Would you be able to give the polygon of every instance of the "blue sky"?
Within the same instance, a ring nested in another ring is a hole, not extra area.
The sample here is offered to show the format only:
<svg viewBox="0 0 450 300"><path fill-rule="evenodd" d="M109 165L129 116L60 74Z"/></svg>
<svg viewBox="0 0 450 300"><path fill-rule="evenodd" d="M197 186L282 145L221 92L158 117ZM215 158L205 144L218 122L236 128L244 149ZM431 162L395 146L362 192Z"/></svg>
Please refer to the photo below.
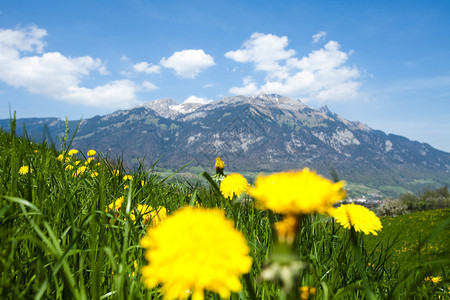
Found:
<svg viewBox="0 0 450 300"><path fill-rule="evenodd" d="M82 1L7 1L0 2L0 118L9 118L10 110L16 111L18 117L56 117L78 119L101 115L157 99L172 98L178 101L208 101L237 94L275 93L295 97L315 108L326 105L333 111L350 120L358 120L374 128L429 144L450 153L450 1L157 1Z"/></svg>

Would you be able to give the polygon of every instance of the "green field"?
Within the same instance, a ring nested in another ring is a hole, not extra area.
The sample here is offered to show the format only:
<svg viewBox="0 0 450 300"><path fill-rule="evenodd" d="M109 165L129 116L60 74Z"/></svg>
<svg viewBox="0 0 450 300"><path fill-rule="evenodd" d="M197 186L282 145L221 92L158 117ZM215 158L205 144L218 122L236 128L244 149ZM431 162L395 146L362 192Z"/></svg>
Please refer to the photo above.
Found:
<svg viewBox="0 0 450 300"><path fill-rule="evenodd" d="M205 173L203 179L211 184L205 186L180 179L174 180L171 173L162 175L153 168L126 169L121 162L106 159L99 153L92 155L85 153L69 154L70 138L62 139L62 152L0 131L0 299L163 299L164 285L145 286L142 269L149 264L140 242L167 220L158 214L164 209L170 218L186 206L219 209L234 225L234 229L244 237L252 260L251 269L240 277L228 299L449 299L449 209L416 213L393 218L382 218L383 230L375 237L343 228L329 216L316 214L297 215L298 231L290 244L281 242L273 226L282 217L269 210L262 210L254 206L254 199L246 195L232 201L223 197L214 181ZM188 275L192 272L194 286L186 290L185 298L189 298L197 283L233 264L233 260L225 257L210 258L217 267L211 274L198 273L199 265L191 264L190 258L196 258L195 248L197 240L185 241L186 249L178 240L166 237L175 247L180 247L178 259L187 258L185 265L180 266ZM228 293L211 288L204 293L205 299L219 299ZM154 275L169 277L173 274L161 266L161 275L157 269ZM216 240L217 251L230 245L220 245L215 232L209 232ZM119 208L112 205L122 196L123 203ZM190 234L191 230L184 228L180 223L180 231ZM203 224L205 234L209 231L208 224ZM168 260L166 266L171 266L174 261ZM150 207L148 213L142 207Z"/></svg>
<svg viewBox="0 0 450 300"><path fill-rule="evenodd" d="M386 217L382 218L383 230L377 237L367 236L366 241L368 248L374 248L380 239L384 241L396 240L393 244L393 254L392 259L393 263L401 262L404 263L420 263L443 259L450 256L450 226L449 222L450 216L450 209L439 209L435 210L418 212L395 217Z"/></svg>

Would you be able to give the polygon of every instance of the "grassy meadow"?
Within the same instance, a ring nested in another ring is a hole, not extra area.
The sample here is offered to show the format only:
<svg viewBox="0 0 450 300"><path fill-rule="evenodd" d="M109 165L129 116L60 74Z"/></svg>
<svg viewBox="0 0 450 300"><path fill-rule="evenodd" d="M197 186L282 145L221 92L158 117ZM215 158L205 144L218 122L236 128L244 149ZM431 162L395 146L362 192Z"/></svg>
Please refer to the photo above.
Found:
<svg viewBox="0 0 450 300"><path fill-rule="evenodd" d="M202 174L211 183L207 186L174 179L169 175L162 176L151 167L128 171L121 161L105 157L100 153L72 153L68 132L61 142L63 151L0 131L0 295L1 299L164 299L164 285L157 283L150 287L142 269L149 264L143 237L153 234L152 227L159 228L183 207L218 208L234 225L235 230L245 238L251 260L250 271L238 275L239 283L230 284L233 292L205 288L205 292L192 294L192 290L186 289L184 298L201 299L219 299L225 294L230 299L450 299L449 265L450 209L414 213L394 218L382 218L383 229L376 235L368 235L342 226L328 215L314 213L297 216L298 226L292 239L282 242L280 230L274 228L284 216L255 205L254 198L244 194L231 200L223 197L214 177L214 162L211 162L211 174ZM204 247L204 243L176 238L175 235L163 237L179 249L180 256L194 259L196 254L192 247ZM211 275L198 273L195 264L185 264L183 272L197 276L194 286ZM210 259L220 273L220 268L233 265L233 259L220 257ZM170 278L171 274L163 265L158 276ZM182 223L179 231L197 233L196 229L184 228ZM205 232L209 230L209 225L199 220ZM232 245L212 245L218 247L232 247ZM167 260L166 266L171 266L173 261Z"/></svg>

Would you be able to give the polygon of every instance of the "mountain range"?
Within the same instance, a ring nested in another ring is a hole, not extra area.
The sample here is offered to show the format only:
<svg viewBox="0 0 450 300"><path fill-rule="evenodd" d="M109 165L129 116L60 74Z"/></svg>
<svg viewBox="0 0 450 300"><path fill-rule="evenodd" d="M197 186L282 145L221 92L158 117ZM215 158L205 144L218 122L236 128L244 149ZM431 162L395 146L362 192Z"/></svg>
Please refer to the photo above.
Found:
<svg viewBox="0 0 450 300"><path fill-rule="evenodd" d="M342 179L369 187L388 191L397 187L414 191L426 186L435 187L450 184L450 154L436 149L425 143L410 140L399 135L387 134L356 121L350 121L332 112L325 106L319 109L311 108L297 99L278 95L259 95L249 97L241 96L227 97L205 104L192 102L180 104L171 99L156 100L127 110L119 110L111 114L81 120L72 146L83 151L94 149L112 157L123 155L129 166L142 162L149 165L159 160L157 166L161 168L177 169L189 162L191 167L199 167L211 170L217 155L226 162L226 171L269 172L310 167L325 175L329 174L332 167ZM17 119L17 132L24 124L29 136L38 142L45 138L55 141L64 134L66 121L56 118ZM0 120L0 126L8 130L9 120ZM73 131L79 121L69 121L69 128Z"/></svg>

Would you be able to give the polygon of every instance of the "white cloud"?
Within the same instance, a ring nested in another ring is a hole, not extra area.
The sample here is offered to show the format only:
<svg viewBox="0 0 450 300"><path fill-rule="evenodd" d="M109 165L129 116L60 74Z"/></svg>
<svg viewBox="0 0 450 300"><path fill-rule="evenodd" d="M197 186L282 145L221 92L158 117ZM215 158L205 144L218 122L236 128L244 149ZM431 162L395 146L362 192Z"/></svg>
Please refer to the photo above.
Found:
<svg viewBox="0 0 450 300"><path fill-rule="evenodd" d="M360 71L355 67L349 67L345 65L351 52L347 53L340 50L340 45L335 41L328 42L323 48L313 51L300 59L294 56L296 51L287 48L288 44L288 37L280 37L269 34L254 33L243 45L243 49L227 52L225 56L238 62L246 62L253 63L255 70L264 71L266 75L263 84L259 88L253 80L244 77L243 87L232 87L228 92L236 94L274 93L299 97L306 101L311 100L323 101L328 100L346 100L358 97Z"/></svg>
<svg viewBox="0 0 450 300"><path fill-rule="evenodd" d="M153 83L148 81L144 81L142 84L143 89L147 91L152 91L160 88L154 84Z"/></svg>
<svg viewBox="0 0 450 300"><path fill-rule="evenodd" d="M135 92L140 88L135 83L129 80L118 80L106 84L102 86L98 86L92 89L83 87L75 86L68 87L64 93L60 97L65 100L75 103L81 103L86 105L114 107L123 107L124 101L128 102L131 104L136 104L135 97Z"/></svg>
<svg viewBox="0 0 450 300"><path fill-rule="evenodd" d="M100 59L95 59L89 56L75 57L67 57L58 52L43 52L44 48L43 38L48 34L45 30L32 25L24 29L20 28L14 30L8 29L0 29L0 76L0 80L12 86L26 88L30 93L43 95L58 100L88 105L105 106L119 108L137 103L135 93L141 88L128 80L118 80L92 88L88 88L80 86L82 79L90 75L91 71L96 71L103 75L108 73L104 64Z"/></svg>
<svg viewBox="0 0 450 300"><path fill-rule="evenodd" d="M257 93L258 91L257 85L256 84L249 75L243 79L243 87L233 87L229 89L229 92L236 95L252 95Z"/></svg>
<svg viewBox="0 0 450 300"><path fill-rule="evenodd" d="M184 104L189 103L193 103L206 104L211 103L213 100L205 98L199 97L192 95L191 95L182 103Z"/></svg>
<svg viewBox="0 0 450 300"><path fill-rule="evenodd" d="M133 73L130 71L126 71L122 70L118 73L121 73L119 74L125 77L132 77Z"/></svg>
<svg viewBox="0 0 450 300"><path fill-rule="evenodd" d="M285 49L288 44L288 38L284 36L280 37L271 34L253 33L249 39L243 45L243 49L226 52L224 56L240 63L251 62L255 64L255 70L266 71L268 76L273 77L278 77L282 78L285 77L285 69L278 63L295 55L295 51L291 49L287 50Z"/></svg>
<svg viewBox="0 0 450 300"><path fill-rule="evenodd" d="M181 77L186 78L194 78L201 72L207 68L215 65L213 57L207 54L201 49L196 50L194 49L188 49L186 50L178 51L174 53L171 57L167 58L163 57L160 62L163 67L174 69L176 74Z"/></svg>
<svg viewBox="0 0 450 300"><path fill-rule="evenodd" d="M150 63L150 64L144 61L133 65L133 69L137 72L143 72L147 74L158 73L160 72L161 67L158 65L154 65Z"/></svg>
<svg viewBox="0 0 450 300"><path fill-rule="evenodd" d="M122 61L128 61L129 60L127 56L125 55L121 55L123 56L119 59Z"/></svg>
<svg viewBox="0 0 450 300"><path fill-rule="evenodd" d="M316 34L312 36L313 40L313 43L318 43L320 40L325 38L327 34L326 32L322 31L321 31Z"/></svg>
<svg viewBox="0 0 450 300"><path fill-rule="evenodd" d="M5 29L0 29L0 46L2 51L8 51L8 55L15 51L22 51L42 53L44 45L42 38L46 36L47 34L46 30L37 27L34 25L24 29L18 28L17 30Z"/></svg>
<svg viewBox="0 0 450 300"><path fill-rule="evenodd" d="M299 60L296 58L289 59L287 63L291 66L300 69L308 70L313 71L326 70L330 70L336 68L345 63L348 59L348 54L339 50L340 46L336 41L329 41L322 49L313 51L307 56Z"/></svg>

